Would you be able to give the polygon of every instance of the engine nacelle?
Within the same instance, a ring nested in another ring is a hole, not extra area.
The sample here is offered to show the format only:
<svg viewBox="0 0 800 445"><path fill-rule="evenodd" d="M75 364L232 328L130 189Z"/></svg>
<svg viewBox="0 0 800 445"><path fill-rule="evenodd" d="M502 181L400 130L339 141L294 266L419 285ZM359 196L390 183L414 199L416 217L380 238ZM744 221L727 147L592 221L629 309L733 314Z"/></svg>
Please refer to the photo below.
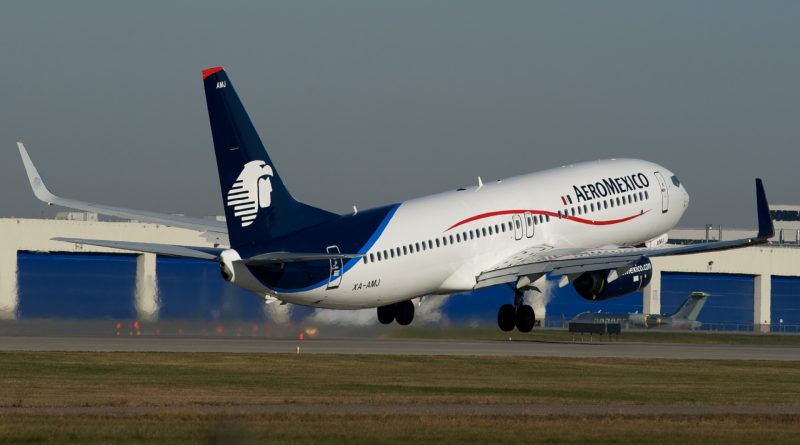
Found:
<svg viewBox="0 0 800 445"><path fill-rule="evenodd" d="M615 280L608 282L609 270L587 272L581 275L573 281L573 285L579 295L588 300L597 301L622 296L640 290L648 284L652 276L652 264L648 258L643 257L632 265L629 269L624 272Z"/></svg>

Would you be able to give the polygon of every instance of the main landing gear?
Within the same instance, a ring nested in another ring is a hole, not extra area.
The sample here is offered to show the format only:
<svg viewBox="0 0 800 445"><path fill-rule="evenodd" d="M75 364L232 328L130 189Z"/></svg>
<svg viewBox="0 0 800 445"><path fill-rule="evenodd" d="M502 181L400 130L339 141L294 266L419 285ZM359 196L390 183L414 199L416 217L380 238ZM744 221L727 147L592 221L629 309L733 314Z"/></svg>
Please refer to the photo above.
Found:
<svg viewBox="0 0 800 445"><path fill-rule="evenodd" d="M523 304L523 291L519 289L514 289L515 295L514 304L505 304L500 307L497 319L499 328L506 332L512 331L515 327L521 332L526 333L531 331L534 325L535 317L533 309L530 305Z"/></svg>
<svg viewBox="0 0 800 445"><path fill-rule="evenodd" d="M405 326L411 323L414 317L414 304L409 300L401 302L378 307L377 312L380 323L385 324L389 324L396 320L398 324Z"/></svg>

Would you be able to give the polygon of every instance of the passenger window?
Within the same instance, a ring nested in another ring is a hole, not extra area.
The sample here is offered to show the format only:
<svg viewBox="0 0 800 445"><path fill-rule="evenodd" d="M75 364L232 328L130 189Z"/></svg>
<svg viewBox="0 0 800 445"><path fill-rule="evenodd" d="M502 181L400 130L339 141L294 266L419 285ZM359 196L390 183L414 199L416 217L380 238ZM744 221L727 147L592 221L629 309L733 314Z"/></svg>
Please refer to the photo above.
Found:
<svg viewBox="0 0 800 445"><path fill-rule="evenodd" d="M558 218L561 219L562 215L561 214L561 210L560 210L556 213L558 214ZM519 224L516 225L519 226Z"/></svg>
<svg viewBox="0 0 800 445"><path fill-rule="evenodd" d="M438 238L435 240L435 244L437 248L440 247L440 242Z"/></svg>
<svg viewBox="0 0 800 445"><path fill-rule="evenodd" d="M449 235L449 239L451 246L454 242L454 238L453 235Z"/></svg>
<svg viewBox="0 0 800 445"><path fill-rule="evenodd" d="M489 226L488 229L488 234L491 235L493 234L493 230L492 226Z"/></svg>
<svg viewBox="0 0 800 445"><path fill-rule="evenodd" d="M481 229L482 235L483 237L487 236L487 232L485 227Z"/></svg>
<svg viewBox="0 0 800 445"><path fill-rule="evenodd" d="M509 231L513 230L513 227L511 222L509 222L508 225L508 229Z"/></svg>
<svg viewBox="0 0 800 445"><path fill-rule="evenodd" d="M405 246L403 246L403 255L407 255L408 254L407 247Z"/></svg>
<svg viewBox="0 0 800 445"><path fill-rule="evenodd" d="M649 196L648 191L645 191L644 194L645 195L645 199L649 199Z"/></svg>
<svg viewBox="0 0 800 445"><path fill-rule="evenodd" d="M428 245L429 249L433 249L433 242L430 240L428 240Z"/></svg>
<svg viewBox="0 0 800 445"><path fill-rule="evenodd" d="M590 205L590 209L593 213L595 210L594 203L591 203Z"/></svg>
<svg viewBox="0 0 800 445"><path fill-rule="evenodd" d="M370 256L370 262L374 262L374 253L370 253L369 258Z"/></svg>
<svg viewBox="0 0 800 445"><path fill-rule="evenodd" d="M621 201L619 197L617 197L616 200L616 204L617 206L621 205Z"/></svg>
<svg viewBox="0 0 800 445"><path fill-rule="evenodd" d="M550 220L550 216L548 213L546 216L546 221L549 222Z"/></svg>

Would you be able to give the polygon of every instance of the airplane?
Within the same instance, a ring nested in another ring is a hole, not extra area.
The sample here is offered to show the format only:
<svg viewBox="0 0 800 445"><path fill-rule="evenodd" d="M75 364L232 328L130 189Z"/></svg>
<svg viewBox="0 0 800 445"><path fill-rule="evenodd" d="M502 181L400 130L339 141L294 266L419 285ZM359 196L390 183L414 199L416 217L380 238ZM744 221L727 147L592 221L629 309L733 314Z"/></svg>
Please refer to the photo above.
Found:
<svg viewBox="0 0 800 445"><path fill-rule="evenodd" d="M674 313L661 315L656 314L630 313L626 314L594 312L588 311L577 314L570 322L588 323L619 324L626 327L647 328L653 328L657 327L679 329L697 329L703 324L696 319L706 302L708 294L701 292L692 292L689 296Z"/></svg>
<svg viewBox="0 0 800 445"><path fill-rule="evenodd" d="M689 195L675 174L663 166L639 159L612 159L580 163L485 183L479 179L476 185L348 214L337 214L299 202L290 193L270 157L223 67L212 67L202 74L225 214L225 222L154 213L59 197L49 192L21 141L18 146L34 195L46 203L113 216L202 231L217 247L208 247L57 237L60 241L219 262L223 279L260 296L266 301L336 309L376 308L379 323L409 325L414 317L413 299L471 291L489 286L506 285L513 289L514 299L498 308L497 325L504 331L530 332L534 324L534 308L524 303L523 294L550 276L560 277L559 286L573 285L582 298L597 301L628 294L646 286L652 274L651 257L732 249L764 243L775 234L762 181L756 178L758 234L752 238L684 246L667 245L667 232L677 224L688 205Z"/></svg>

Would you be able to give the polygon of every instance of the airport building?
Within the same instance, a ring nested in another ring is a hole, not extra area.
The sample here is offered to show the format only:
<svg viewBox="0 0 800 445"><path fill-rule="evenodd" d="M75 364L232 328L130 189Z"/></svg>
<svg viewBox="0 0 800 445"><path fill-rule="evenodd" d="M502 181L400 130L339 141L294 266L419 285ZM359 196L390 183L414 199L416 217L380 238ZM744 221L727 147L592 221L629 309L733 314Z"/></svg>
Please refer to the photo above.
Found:
<svg viewBox="0 0 800 445"><path fill-rule="evenodd" d="M314 313L314 309L275 304L267 305L255 295L227 283L219 276L219 266L212 262L164 257L148 254L133 254L112 249L55 241L55 237L85 238L209 246L214 245L199 232L134 221L100 221L95 213L65 212L52 219L0 218L0 319L71 319L243 321L284 323L288 320L299 323ZM711 294L699 318L704 329L800 332L800 206L770 206L777 233L770 244L729 251L653 259L653 278L645 290L625 296L600 302L585 301L569 286L558 288L556 280L549 281L543 295L539 295L537 318L545 312L545 325L557 325L584 311L666 313L674 311L693 290ZM433 298L437 314L427 320L451 323L494 324L498 305L511 301L512 293L506 286L496 286L467 294ZM676 229L669 233L671 242L684 243L712 242L749 236L756 230L737 230L708 226L701 229ZM346 322L347 316L335 318Z"/></svg>

